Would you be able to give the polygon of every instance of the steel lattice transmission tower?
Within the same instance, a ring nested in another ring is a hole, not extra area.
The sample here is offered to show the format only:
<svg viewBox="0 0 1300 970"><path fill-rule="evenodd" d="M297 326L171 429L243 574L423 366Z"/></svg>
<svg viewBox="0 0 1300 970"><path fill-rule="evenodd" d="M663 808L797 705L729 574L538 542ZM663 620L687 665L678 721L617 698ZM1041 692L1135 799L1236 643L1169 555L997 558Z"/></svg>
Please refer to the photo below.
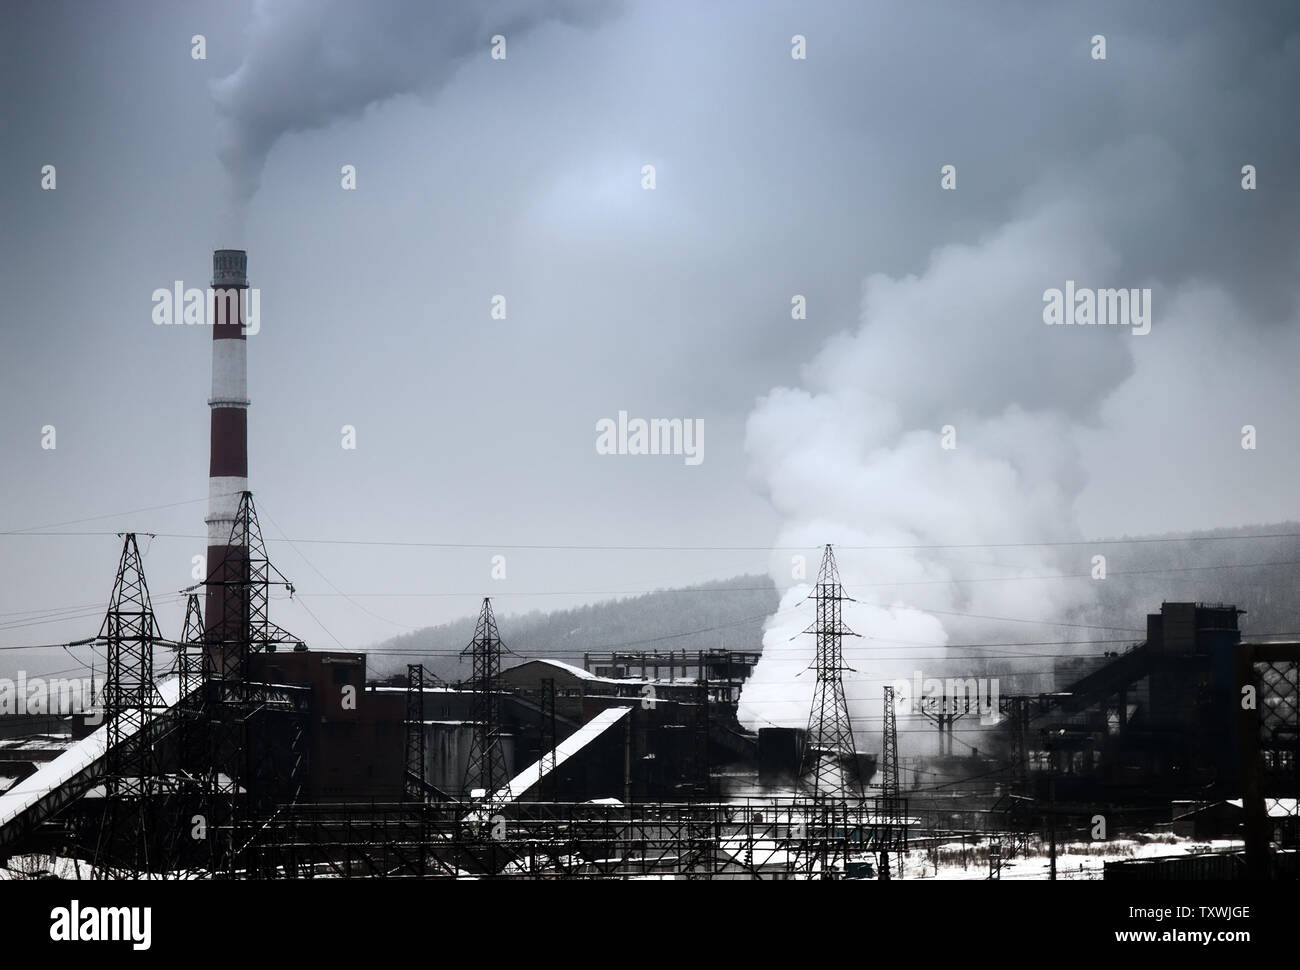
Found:
<svg viewBox="0 0 1300 970"><path fill-rule="evenodd" d="M255 860L242 857L257 819L266 817L277 805L295 800L305 774L306 744L303 733L302 710L266 683L253 680L250 658L255 654L275 651L279 645L296 645L298 640L269 619L270 586L284 586L292 596L295 588L270 561L265 548L251 491L242 492L222 562L209 565L208 591L219 588L220 617L207 616L206 646L209 676L214 680L211 714L211 754L205 767L210 817L208 839L214 853L214 868L224 868L229 876L250 871ZM287 738L275 742L266 720L273 716L281 718Z"/></svg>
<svg viewBox="0 0 1300 970"><path fill-rule="evenodd" d="M162 638L151 604L135 533L126 533L110 604L98 637L106 643L107 667L103 703L107 739L104 812L96 848L93 872L95 878L138 878L149 873L149 840L157 835L151 822L157 785L158 766L154 751L151 720L165 706L154 682L153 645Z"/></svg>
<svg viewBox="0 0 1300 970"><path fill-rule="evenodd" d="M1033 796L1029 775L1029 733L1031 718L1030 698L1015 695L1009 699L1010 704L1009 711L1013 734L1012 739L1012 795L1007 813L1011 836L1008 846L1010 855L1021 855L1029 850L1029 837L1033 824Z"/></svg>
<svg viewBox="0 0 1300 970"><path fill-rule="evenodd" d="M472 719L474 730L464 787L467 793L481 787L489 800L508 781L501 735L499 683L502 645L489 598L485 598L472 640L462 652L461 656L470 655L472 659Z"/></svg>
<svg viewBox="0 0 1300 970"><path fill-rule="evenodd" d="M816 674L816 682L800 770L800 782L814 799L839 802L862 798L862 784L852 726L841 676L845 668L842 655L842 637L857 635L843 624L841 617L841 602L852 599L844 595L832 549L828 543L825 549L813 596L816 603L816 621L805 633L814 633L816 640L816 655L813 666Z"/></svg>
<svg viewBox="0 0 1300 970"><path fill-rule="evenodd" d="M221 588L222 616L208 617L210 646L214 676L233 683L247 683L249 658L252 654L275 650L279 644L295 644L298 640L269 620L270 589L271 585L284 586L292 596L295 588L270 561L267 554L251 492L243 492L241 496L224 559L214 567L205 586Z"/></svg>
<svg viewBox="0 0 1300 970"><path fill-rule="evenodd" d="M199 595L191 591L188 595L182 635L177 647L177 670L180 686L180 698L187 698L201 687L205 680L206 664L206 653L204 649L204 628Z"/></svg>
<svg viewBox="0 0 1300 970"><path fill-rule="evenodd" d="M902 853L905 848L905 839L900 829L900 814L902 810L899 773L899 761L895 697L895 687L886 685L883 689L883 715L882 792L879 813L882 817L881 838L880 879L891 879L891 854L897 862L900 876L902 872Z"/></svg>

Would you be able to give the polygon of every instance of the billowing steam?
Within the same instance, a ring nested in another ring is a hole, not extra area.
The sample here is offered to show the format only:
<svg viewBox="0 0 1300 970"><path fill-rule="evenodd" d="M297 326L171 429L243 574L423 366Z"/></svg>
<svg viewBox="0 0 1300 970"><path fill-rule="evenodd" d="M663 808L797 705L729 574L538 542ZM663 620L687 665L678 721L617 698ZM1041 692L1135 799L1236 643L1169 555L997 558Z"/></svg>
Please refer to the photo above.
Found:
<svg viewBox="0 0 1300 970"><path fill-rule="evenodd" d="M467 56L476 53L488 56L491 38L500 33L509 43L549 19L588 26L612 7L608 0L478 0L469 4L438 0L384 0L378 3L358 3L347 0L258 0L250 27L247 56L236 71L213 84L212 94L224 122L221 158L229 176L230 214L235 227L240 226L273 146L287 133L322 128L338 120L359 115L368 106L406 92L433 92L445 84Z"/></svg>
<svg viewBox="0 0 1300 970"><path fill-rule="evenodd" d="M815 578L820 544L834 542L846 592L860 602L845 605L844 620L863 638L845 640L846 689L860 744L877 749L882 685L920 670L927 676L977 676L979 671L938 670L943 645L986 638L1006 641L1008 627L1030 640L1064 638L1067 631L1051 627L1021 626L984 618L1066 618L1090 600L1088 583L1050 577L1088 572L1090 550L1071 546L925 549L927 545L995 544L1079 539L1073 506L1085 483L1077 436L1132 368L1131 334L1118 328L1044 326L1042 292L1056 280L1109 280L1120 269L1088 210L1059 202L1009 224L977 245L942 248L921 277L867 279L859 328L831 339L803 372L803 388L777 388L759 401L747 424L747 446L759 482L785 520L771 568L780 586L792 583L792 549L806 548L807 581L790 585L764 636L763 658L742 695L740 717L749 727L806 725L814 677L812 636L796 636L813 621L813 607L800 605ZM942 448L941 428L951 425L956 447Z"/></svg>

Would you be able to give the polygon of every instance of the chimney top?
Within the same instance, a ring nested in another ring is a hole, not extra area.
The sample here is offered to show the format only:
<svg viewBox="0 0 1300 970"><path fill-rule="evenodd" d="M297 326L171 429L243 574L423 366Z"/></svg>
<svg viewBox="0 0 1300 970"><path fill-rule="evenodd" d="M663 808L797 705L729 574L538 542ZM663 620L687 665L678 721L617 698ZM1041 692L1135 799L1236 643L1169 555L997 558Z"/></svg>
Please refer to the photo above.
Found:
<svg viewBox="0 0 1300 970"><path fill-rule="evenodd" d="M212 287L217 288L226 288L230 287L243 288L248 287L247 272L247 254L245 250L221 249L213 251L213 272Z"/></svg>

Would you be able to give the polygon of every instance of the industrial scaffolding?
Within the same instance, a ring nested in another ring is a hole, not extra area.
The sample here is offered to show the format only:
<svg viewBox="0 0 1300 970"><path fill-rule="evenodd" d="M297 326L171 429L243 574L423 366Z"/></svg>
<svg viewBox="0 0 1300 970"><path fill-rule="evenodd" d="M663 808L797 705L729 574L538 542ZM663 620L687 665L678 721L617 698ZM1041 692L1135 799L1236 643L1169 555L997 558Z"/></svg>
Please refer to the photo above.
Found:
<svg viewBox="0 0 1300 970"><path fill-rule="evenodd" d="M365 878L622 879L650 877L708 879L797 879L826 877L833 874L806 868L808 856L867 863L880 848L882 835L892 821L877 800L850 808L828 823L804 798L732 803L705 802L635 805L517 801L468 814L459 803L397 804L294 804L265 822L258 836L259 878ZM833 873L842 878L850 869Z"/></svg>

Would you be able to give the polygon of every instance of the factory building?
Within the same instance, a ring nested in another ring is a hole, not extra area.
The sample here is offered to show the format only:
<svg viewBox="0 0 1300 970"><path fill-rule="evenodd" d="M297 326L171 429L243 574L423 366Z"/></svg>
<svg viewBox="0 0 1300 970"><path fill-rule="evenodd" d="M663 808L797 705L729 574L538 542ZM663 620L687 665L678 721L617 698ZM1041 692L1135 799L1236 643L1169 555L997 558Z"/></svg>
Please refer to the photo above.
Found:
<svg viewBox="0 0 1300 970"><path fill-rule="evenodd" d="M1225 604L1167 603L1147 618L1147 639L1109 657L1093 658L1084 665L1071 659L1058 667L1058 690L1032 699L1035 717L1025 745L1041 786L1055 777L1058 797L1079 799L1134 798L1166 803L1181 793L1217 792L1227 798L1239 788L1234 654L1241 637L1237 621L1241 611Z"/></svg>
<svg viewBox="0 0 1300 970"><path fill-rule="evenodd" d="M736 719L740 693L760 658L756 650L588 652L581 666L541 656L501 669L500 641L487 599L473 643L473 674L461 684L443 684L413 664L407 677L373 683L364 652L314 651L271 622L267 613L275 570L266 556L248 488L247 255L239 249L215 251L205 623L179 645L179 676L154 684L150 653L125 649L158 639L123 631L121 595L148 595L129 535L115 591L111 686L99 701L116 712L103 727L84 714L0 724L0 858L18 844L73 855L93 849L100 870L136 874L164 858L170 871L298 873L297 851L312 842L308 870L351 862L353 849L417 844L416 859L396 860L417 875L436 862L449 874L502 874L527 863L528 871L710 872L716 875L860 872L869 851L906 851L909 816L902 797L919 793L920 768L904 789L895 727L884 729L880 796L869 793L878 757L857 750L841 682L839 602L843 598L829 545L817 585L818 691L808 730L773 726L751 733ZM1166 602L1148 618L1146 640L1125 650L1060 663L1053 691L1005 695L996 703L1009 769L977 772L987 790L1028 809L1010 826L1023 835L1037 806L1050 803L1052 819L1104 805L1136 806L1197 832L1273 826L1273 841L1295 844L1296 644L1244 645L1234 606ZM952 723L972 711L953 700L919 711L948 735L947 749L925 767L932 817L955 826L973 792L948 791L943 777L969 777L967 758L952 755ZM1245 656L1273 666L1259 746L1260 770L1247 769L1239 700ZM223 849L185 842L158 818L191 819L198 813L228 840ZM823 820L812 845L791 843L792 831L808 832L802 799L810 763L825 792L810 796ZM495 817L483 807L515 809L516 844L477 832ZM187 667L186 649L201 657L201 675ZM567 805L564 819L546 816L553 805ZM137 676L133 692L121 689L126 673ZM267 858L247 847L262 837ZM354 831L354 810L370 830Z"/></svg>

